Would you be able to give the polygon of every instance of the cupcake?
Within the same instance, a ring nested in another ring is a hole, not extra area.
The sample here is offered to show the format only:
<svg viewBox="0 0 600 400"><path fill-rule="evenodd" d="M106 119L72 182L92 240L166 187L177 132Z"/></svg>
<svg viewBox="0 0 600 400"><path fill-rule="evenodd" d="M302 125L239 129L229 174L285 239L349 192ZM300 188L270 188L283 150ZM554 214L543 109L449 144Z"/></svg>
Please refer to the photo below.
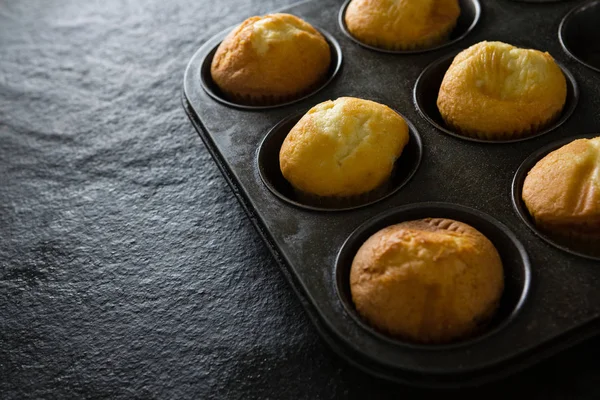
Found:
<svg viewBox="0 0 600 400"><path fill-rule="evenodd" d="M393 170L396 159L400 156L409 139L408 126L402 117L387 106L371 101L349 97L343 97L333 101L327 101L319 104L310 109L291 130L283 142L279 156L281 172L294 188L300 200L322 205L349 205L368 200L384 190Z"/></svg>
<svg viewBox="0 0 600 400"><path fill-rule="evenodd" d="M350 34L363 43L386 50L412 50L423 49L437 45L447 41L451 32L455 26L460 13L459 0L407 0L403 1L391 0L352 0L347 7L344 17L345 24Z"/></svg>
<svg viewBox="0 0 600 400"><path fill-rule="evenodd" d="M537 227L567 246L583 251L599 254L598 245L600 245L600 136L592 139L578 139L550 153L540 160L529 172L524 182L522 193L522 198Z"/></svg>
<svg viewBox="0 0 600 400"><path fill-rule="evenodd" d="M359 315L377 330L395 338L417 343L441 344L468 338L482 330L491 319L497 309L504 285L503 268L499 254L491 242L481 233L469 225L448 219L427 218L420 220L405 222L388 227L374 234L361 246L352 263L350 275L350 286L352 298Z"/></svg>
<svg viewBox="0 0 600 400"><path fill-rule="evenodd" d="M325 80L331 61L331 54L329 46L323 36L308 23L292 15L286 14L271 14L260 17L253 17L246 20L229 34L218 47L211 64L211 75L214 82L228 99L238 103L252 105L270 105L292 100L311 91Z"/></svg>
<svg viewBox="0 0 600 400"><path fill-rule="evenodd" d="M439 91L437 105L441 115L447 125L459 134L476 138L494 140L507 140L520 138L534 134L554 121L560 115L566 101L567 91L566 80L560 68L549 54L529 49L522 49L500 42L484 42L474 45L458 54L445 75Z"/></svg>

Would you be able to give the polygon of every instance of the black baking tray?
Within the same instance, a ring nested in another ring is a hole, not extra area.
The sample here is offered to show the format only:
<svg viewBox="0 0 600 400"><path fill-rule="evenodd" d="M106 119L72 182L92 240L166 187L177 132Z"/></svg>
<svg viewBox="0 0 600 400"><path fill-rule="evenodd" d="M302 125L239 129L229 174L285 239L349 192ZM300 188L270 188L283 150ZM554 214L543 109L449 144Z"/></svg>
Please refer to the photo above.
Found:
<svg viewBox="0 0 600 400"><path fill-rule="evenodd" d="M513 204L510 190L519 166L534 153L553 143L600 131L597 111L600 107L600 74L568 56L561 46L558 35L561 20L572 9L585 3L580 1L533 3L499 0L482 0L480 19L472 31L461 40L434 51L415 54L390 54L374 51L358 45L346 36L339 24L339 14L344 2L335 0L320 0L299 3L282 10L305 19L339 45L343 61L334 78L319 91L297 102L280 107L255 109L238 107L218 101L203 88L202 77L205 61L232 27L211 38L193 56L185 72L183 94L184 107L191 121L289 281L321 335L337 353L353 364L377 376L412 385L432 387L455 387L482 383L509 375L600 332L600 261L566 252L544 240L526 224ZM471 224L489 236L501 253L505 267L506 288L498 315L485 334L463 342L442 346L413 345L388 338L369 328L355 313L348 295L346 275L352 253L359 242L380 227L402 220L424 216L456 218ZM422 156L413 176L401 181L404 186L373 204L347 210L316 210L297 204L276 177L272 188L263 180L265 167L276 175L271 168L262 164L261 145L275 127L284 125L317 103L343 96L352 96L375 100L388 105L405 116L422 141ZM421 115L413 101L420 93L413 93L418 77L430 64L481 40L497 40L550 52L577 84L570 86L568 116L545 134L514 143L483 143L461 139L440 131Z"/></svg>

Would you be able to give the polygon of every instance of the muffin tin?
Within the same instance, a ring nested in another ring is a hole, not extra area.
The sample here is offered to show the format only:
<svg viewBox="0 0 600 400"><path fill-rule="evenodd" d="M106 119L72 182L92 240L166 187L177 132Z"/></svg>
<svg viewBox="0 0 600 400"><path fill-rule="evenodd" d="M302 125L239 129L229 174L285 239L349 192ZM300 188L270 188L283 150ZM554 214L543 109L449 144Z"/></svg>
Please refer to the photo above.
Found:
<svg viewBox="0 0 600 400"><path fill-rule="evenodd" d="M599 131L595 118L600 105L600 74L566 55L558 36L560 21L573 9L588 3L579 1L534 3L503 0L481 2L480 20L465 38L436 50L414 54L392 54L368 49L352 41L338 26L342 0L304 1L281 11L302 17L326 35L342 65L331 69L328 83L321 90L291 104L259 109L234 105L218 99L218 92L210 92L210 74L205 70L215 49L232 27L208 40L192 57L184 76L183 104L187 114L303 304L324 339L340 355L358 367L383 378L419 386L448 387L482 383L508 375L600 332L600 266L598 260L571 253L549 243L534 230L512 195L512 182L519 182L518 167L553 142L569 140ZM349 296L348 271L354 253L360 244L378 229L397 222L424 217L448 217L467 222L489 237L502 255L506 287L497 316L481 335L451 345L429 346L407 343L382 335L365 324L356 313ZM423 105L435 98L435 79L440 79L443 63L449 63L453 54L481 40L496 40L551 52L566 73L570 88L568 104L558 124L543 134L511 145L467 140L448 135L430 122ZM397 162L391 190L375 202L351 207L317 207L299 203L278 168L278 151L285 134L306 110L320 102L345 95L378 101L395 109L410 122L411 145ZM431 64L437 78L418 79Z"/></svg>

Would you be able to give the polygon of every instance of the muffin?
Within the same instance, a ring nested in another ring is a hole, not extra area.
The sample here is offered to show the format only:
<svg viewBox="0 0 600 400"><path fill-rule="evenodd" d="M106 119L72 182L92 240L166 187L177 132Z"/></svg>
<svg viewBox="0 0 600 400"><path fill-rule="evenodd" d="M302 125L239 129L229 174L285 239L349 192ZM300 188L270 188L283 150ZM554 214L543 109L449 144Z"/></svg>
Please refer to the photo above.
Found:
<svg viewBox="0 0 600 400"><path fill-rule="evenodd" d="M363 43L376 47L388 50L415 50L431 47L447 41L451 32L455 26L460 13L459 0L352 0L347 7L344 17L345 24L350 34Z"/></svg>
<svg viewBox="0 0 600 400"><path fill-rule="evenodd" d="M467 338L479 332L495 313L504 287L503 268L499 254L491 242L481 233L469 225L449 219L429 218L405 222L382 229L369 238L360 248L353 261L350 274L350 286L352 298L358 313L374 328L393 337L417 343L441 344Z"/></svg>
<svg viewBox="0 0 600 400"><path fill-rule="evenodd" d="M437 104L440 113L446 124L456 132L470 137L493 140L507 140L520 138L534 134L551 123L560 115L566 101L567 91L566 80L560 68L549 54L534 50L517 48L506 43L485 41L474 45L458 54L443 78L438 97Z"/></svg>
<svg viewBox="0 0 600 400"><path fill-rule="evenodd" d="M597 249L600 242L600 136L592 139L578 139L550 153L540 160L529 172L524 182L522 193L522 198L536 225L543 231L567 245L583 250L591 251L596 254L600 253Z"/></svg>
<svg viewBox="0 0 600 400"><path fill-rule="evenodd" d="M228 99L244 104L257 105L267 105L279 103L298 98L317 87L326 77L331 61L330 47L324 37L308 23L290 14L270 14L260 17L253 17L246 20L229 34L218 47L211 64L211 75L214 82Z"/></svg>
<svg viewBox="0 0 600 400"><path fill-rule="evenodd" d="M289 132L282 145L279 156L281 173L294 188L300 199L312 203L338 205L349 205L369 199L385 189L386 183L391 176L396 159L400 156L409 139L408 126L402 117L387 106L371 101L349 97L342 97L334 101L330 100L319 104L310 109Z"/></svg>

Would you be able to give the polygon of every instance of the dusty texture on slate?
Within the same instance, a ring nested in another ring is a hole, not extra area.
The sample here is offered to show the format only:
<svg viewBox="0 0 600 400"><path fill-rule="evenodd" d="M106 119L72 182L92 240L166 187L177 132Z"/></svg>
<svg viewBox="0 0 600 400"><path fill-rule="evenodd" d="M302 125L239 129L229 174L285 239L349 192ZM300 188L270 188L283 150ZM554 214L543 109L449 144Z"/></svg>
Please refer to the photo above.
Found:
<svg viewBox="0 0 600 400"><path fill-rule="evenodd" d="M288 398L301 399L417 395L411 390L377 381L351 368L325 349L293 294L184 115L179 98L184 67L196 48L210 35L257 12L264 12L289 4L291 0L249 1L220 0L215 7L204 0L116 0L94 1L66 0L0 0L0 397L4 399L67 398ZM519 387L546 398L563 398L568 394L588 398L598 397L598 339L506 382L484 390L487 398L518 394Z"/></svg>

